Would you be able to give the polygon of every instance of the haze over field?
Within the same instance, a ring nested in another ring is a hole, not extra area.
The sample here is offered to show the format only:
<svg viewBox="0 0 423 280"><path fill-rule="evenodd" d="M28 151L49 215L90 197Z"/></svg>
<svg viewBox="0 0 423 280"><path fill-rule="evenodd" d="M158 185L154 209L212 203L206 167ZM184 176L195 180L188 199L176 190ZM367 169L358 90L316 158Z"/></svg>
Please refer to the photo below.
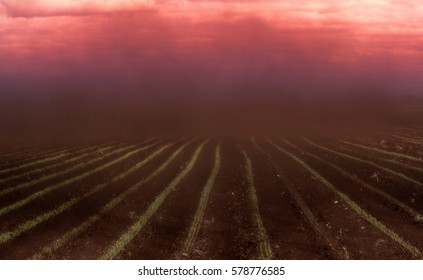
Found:
<svg viewBox="0 0 423 280"><path fill-rule="evenodd" d="M92 260L99 259L153 259L256 260L283 259L410 260L423 258L423 0L251 0L245 1L225 0L0 0L0 259ZM284 268L270 267L257 270L238 266L237 275L284 275Z"/></svg>
<svg viewBox="0 0 423 280"><path fill-rule="evenodd" d="M286 119L311 119L325 111L323 121L340 112L348 116L376 115L383 120L394 111L393 107L398 101L390 96L423 96L423 3L417 0L374 0L352 1L318 0L284 1L238 1L94 0L0 0L0 127L12 139L18 135L36 135L54 131L72 131L76 134L96 128L105 133L109 130L131 131L135 128L161 128L172 131L194 120L204 126L219 126L233 124L228 127L275 125ZM418 106L422 104L421 99L414 99L405 106ZM421 115L406 117L407 121L419 119Z"/></svg>

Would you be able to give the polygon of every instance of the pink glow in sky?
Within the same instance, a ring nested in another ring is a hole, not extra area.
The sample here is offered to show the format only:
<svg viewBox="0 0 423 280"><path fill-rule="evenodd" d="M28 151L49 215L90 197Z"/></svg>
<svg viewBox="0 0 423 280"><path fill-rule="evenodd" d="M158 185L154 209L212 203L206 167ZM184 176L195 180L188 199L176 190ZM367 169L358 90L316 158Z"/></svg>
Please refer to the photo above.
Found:
<svg viewBox="0 0 423 280"><path fill-rule="evenodd" d="M153 0L0 0L0 82L23 77L47 78L55 77L80 78L90 84L90 78L142 88L147 84L160 84L164 81L171 81L179 85L186 83L200 91L211 87L215 89L235 88L246 81L260 88L260 84L281 91L308 91L312 89L325 89L379 87L397 93L423 94L423 2L418 0L373 0L349 1L339 0L253 1L231 1L205 0L201 1Z"/></svg>

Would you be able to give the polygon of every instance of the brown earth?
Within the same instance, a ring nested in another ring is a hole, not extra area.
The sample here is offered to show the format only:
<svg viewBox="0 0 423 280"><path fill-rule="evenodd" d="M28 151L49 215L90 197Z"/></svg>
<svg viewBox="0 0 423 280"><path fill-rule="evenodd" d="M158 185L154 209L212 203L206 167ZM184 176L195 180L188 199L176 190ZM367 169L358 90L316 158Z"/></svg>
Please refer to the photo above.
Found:
<svg viewBox="0 0 423 280"><path fill-rule="evenodd" d="M260 259L260 245L259 230L253 216L254 208L248 185L246 163L242 151L246 152L251 161L259 211L268 244L275 259L418 259L423 257L422 222L418 217L412 217L378 194L363 187L357 180L362 181L398 200L419 213L423 213L423 192L421 187L394 175L365 164L341 157L318 148L297 137L285 137L300 149L290 146L275 136L270 140L288 153L281 152L265 138L257 137L254 144L249 137L210 138L192 169L169 194L138 233L113 257L119 259ZM88 218L100 212L103 206L154 172L180 147L191 139L174 137L148 142L157 144L95 174L44 195L19 208L0 216L0 259L27 259L80 225ZM196 149L207 138L196 138L158 175L146 183L89 226L43 257L47 259L98 259L144 214L154 200L180 174L192 157ZM332 137L315 136L308 138L319 145L369 161L404 174L415 180L423 180L423 175L400 164L390 163L382 159L399 160L376 152L368 152L339 143ZM181 254L196 212L202 191L213 169L215 149L220 142L221 164L208 198L198 233L189 252ZM351 142L418 157L423 145L406 143L400 139L385 137L387 145L381 145L382 138L374 133L365 132L354 137L338 136ZM0 210L37 192L95 168L121 156L122 152L63 176L0 197ZM0 170L42 158L44 152L36 147L27 147L22 153L11 151L0 157ZM80 201L68 209L29 229L18 227L42 214L59 208L68 201L82 196L101 183L109 184L104 189ZM294 159L300 160L381 224L399 237L401 242L366 220L342 197L329 188L318 178ZM114 183L108 183L116 176L126 171L167 143L173 144L137 171ZM70 168L73 164L65 164L31 178L15 180L1 186L0 190ZM423 133L417 130L413 133L409 128L396 128L391 134L419 139ZM15 172L12 175L50 165L58 160ZM73 149L76 151L62 160L79 155L75 146L57 147L53 149ZM73 165L101 156L92 152ZM20 234L3 242L7 232L20 230ZM333 168L330 163L359 179L352 179ZM416 249L413 254L403 245L402 240ZM422 168L417 162L407 161L409 165ZM398 152L398 145L405 148ZM319 160L306 153L318 156Z"/></svg>

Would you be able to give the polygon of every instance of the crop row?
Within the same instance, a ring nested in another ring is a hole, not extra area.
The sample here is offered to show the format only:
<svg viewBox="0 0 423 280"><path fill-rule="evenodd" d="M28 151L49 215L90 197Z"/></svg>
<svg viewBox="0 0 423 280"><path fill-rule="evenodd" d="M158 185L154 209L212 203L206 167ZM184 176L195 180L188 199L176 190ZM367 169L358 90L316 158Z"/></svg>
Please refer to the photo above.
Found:
<svg viewBox="0 0 423 280"><path fill-rule="evenodd" d="M67 211L71 211L74 206L101 192L113 184L121 181L140 170L159 156L172 149L167 158L149 175L128 187L101 207L98 212L81 220L79 224L61 235L34 255L32 259L43 259L51 255L95 223L101 221L106 214L111 213L127 198L164 172L187 147L196 143L198 139L192 139L181 144L155 139L150 139L140 144L118 147L108 145L79 149L73 156L62 151L45 158L4 170L3 174L19 171L42 163L47 165L4 178L0 182L13 182L13 180L26 177L28 173L35 174L47 172L49 174L26 182L0 189L0 197L23 190L35 188L35 192L26 195L0 208L0 217L11 213L50 193L84 180L94 175L112 169L117 165L143 152L147 152L147 156L135 163L129 168L107 180L90 187L88 191L61 202L56 208L39 213L34 217L0 233L0 244L6 244L32 229ZM282 140L283 145L297 152L292 152L271 140L266 141L267 151L252 138L252 146L267 159L279 174L284 174L279 161L273 157L277 153L294 162L305 171L321 185L338 197L361 218L396 243L415 258L423 258L422 254L418 248L365 209L302 158L303 154L329 167L330 169L399 208L414 220L421 223L422 215L407 203L381 189L379 185L375 186L359 178L352 172L344 169L326 160L314 153L306 151L290 141ZM419 189L423 186L423 182L403 172L381 165L377 161L389 163L420 174L423 170L419 167L398 162L395 159L402 158L418 163L420 159L405 155L385 151L359 143L336 139L335 146L319 144L307 138L301 138L302 143L316 150L331 154L342 159L384 172ZM179 174L158 193L143 212L138 214L133 221L98 257L102 259L112 259L117 258L149 222L163 204L185 177L189 176L201 156L205 146L210 145L210 141L203 141L197 145L194 152ZM270 259L274 257L274 249L263 222L261 213L264 209L261 205L255 182L254 163L245 149L238 150L243 156L249 196L252 212L251 216L255 225L261 259ZM211 193L225 155L221 156L221 145L225 144L220 142L215 148L213 167L203 188L183 246L177 256L181 258L189 254L200 230ZM338 258L350 259L348 251L339 243L321 223L301 193L287 177L282 175L281 181L319 239L327 245ZM373 161L353 154L369 151L381 156ZM48 164L50 160L57 160L58 155L64 161ZM55 171L66 164L72 165L63 170ZM65 177L75 172L78 174L69 178ZM268 152L269 146L273 151Z"/></svg>

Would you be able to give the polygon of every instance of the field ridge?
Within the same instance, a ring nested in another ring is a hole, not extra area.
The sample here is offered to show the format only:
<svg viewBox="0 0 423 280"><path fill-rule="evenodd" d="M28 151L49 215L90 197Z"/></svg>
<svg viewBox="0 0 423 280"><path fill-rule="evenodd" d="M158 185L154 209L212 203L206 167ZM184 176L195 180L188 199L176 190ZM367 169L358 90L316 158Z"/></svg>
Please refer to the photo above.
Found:
<svg viewBox="0 0 423 280"><path fill-rule="evenodd" d="M253 172L252 163L246 152L243 149L242 151L246 164L246 168L250 197L253 207L253 214L256 225L258 231L260 254L260 258L264 260L269 260L273 258L273 254L269 239L261 217L259 207L259 203L254 182L254 177Z"/></svg>
<svg viewBox="0 0 423 280"><path fill-rule="evenodd" d="M423 256L419 249L405 240L399 235L397 233L390 229L372 215L368 213L352 200L344 193L340 191L322 176L303 161L296 156L285 150L273 143L274 142L269 141L272 145L280 151L294 160L298 163L325 186L336 194L348 205L360 216L378 229L382 232L400 245L413 256L422 259Z"/></svg>
<svg viewBox="0 0 423 280"><path fill-rule="evenodd" d="M72 178L66 180L52 186L47 187L28 196L22 199L0 209L0 217L23 206L38 198L42 197L46 194L64 187L73 183L84 179L94 174L102 171L109 167L129 158L137 153L147 149L157 144L150 144L150 145L138 148L123 155L118 158L104 164L91 170ZM121 150L129 150L123 148Z"/></svg>
<svg viewBox="0 0 423 280"><path fill-rule="evenodd" d="M312 153L305 151L297 146L285 140L282 141L287 145L290 146L299 151L329 166L333 169L340 173L351 180L357 182L361 186L379 195L387 200L394 205L401 209L406 213L412 217L416 221L423 220L423 216L418 212L404 203L388 194L381 190L363 181L352 174L333 164L327 161L326 161Z"/></svg>
<svg viewBox="0 0 423 280"><path fill-rule="evenodd" d="M59 205L56 209L43 213L32 219L17 226L15 230L3 233L0 233L0 244L4 243L18 236L32 228L69 209L84 199L85 199L96 193L115 182L122 179L132 173L139 169L156 157L172 145L173 144L169 144L161 147L155 151L150 155L126 171L112 178L109 182L100 184L94 187L87 192L82 195L78 197L74 197L67 201Z"/></svg>
<svg viewBox="0 0 423 280"><path fill-rule="evenodd" d="M313 142L305 138L300 138L302 139L309 144L318 148L345 158L347 158L354 161L367 164L376 168L379 169L403 179L416 185L420 187L423 187L423 183L412 178L400 172L395 171L391 169L381 166L371 161L362 159L354 156L350 155L337 151L331 149L320 145Z"/></svg>
<svg viewBox="0 0 423 280"><path fill-rule="evenodd" d="M267 160L271 163L273 167L277 172L279 176L278 177L286 188L297 205L312 229L316 233L318 238L323 241L338 258L343 259L349 259L349 254L346 248L337 243L333 238L329 238L330 234L322 227L316 216L308 206L304 200L302 196L295 188L292 183L286 176L279 165L268 152L267 152L258 145L253 138L251 140L253 144L260 152L266 156Z"/></svg>
<svg viewBox="0 0 423 280"><path fill-rule="evenodd" d="M33 256L32 259L43 259L47 255L60 248L72 238L88 228L90 226L100 219L102 215L106 214L114 208L120 203L128 196L136 191L145 184L165 170L182 151L190 144L195 140L193 140L183 145L174 152L169 157L166 161L159 166L155 171L148 176L137 183L110 201L104 206L101 209L97 214L92 215L84 220L80 225L76 227L69 231L59 238L54 241L48 246L44 247L41 251Z"/></svg>
<svg viewBox="0 0 423 280"><path fill-rule="evenodd" d="M220 147L221 143L219 143L215 151L215 160L213 168L211 173L202 191L200 198L195 215L191 224L187 238L182 249L179 257L181 258L189 255L194 242L198 234L208 201L210 193L214 184L216 178L219 172L221 163Z"/></svg>
<svg viewBox="0 0 423 280"><path fill-rule="evenodd" d="M201 144L196 150L194 154L189 162L181 172L154 200L148 207L146 211L142 214L134 224L112 244L100 258L101 259L112 259L116 257L132 240L142 229L147 223L166 199L170 193L182 180L193 168L196 163L203 148L207 141Z"/></svg>

